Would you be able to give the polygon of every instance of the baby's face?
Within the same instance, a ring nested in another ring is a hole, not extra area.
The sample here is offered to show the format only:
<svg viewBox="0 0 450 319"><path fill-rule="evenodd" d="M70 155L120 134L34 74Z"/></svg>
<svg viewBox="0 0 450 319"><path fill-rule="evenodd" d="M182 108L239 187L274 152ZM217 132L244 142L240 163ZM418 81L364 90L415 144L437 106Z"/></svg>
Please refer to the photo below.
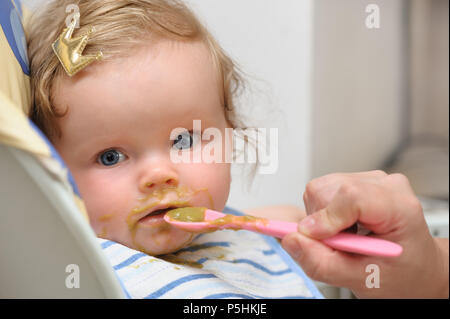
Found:
<svg viewBox="0 0 450 319"><path fill-rule="evenodd" d="M224 140L227 125L222 104L222 93L219 87L217 72L204 44L162 41L155 45L144 47L129 58L94 64L70 79L66 77L57 84L54 99L55 105L63 110L67 107L69 112L59 120L63 136L53 142L72 172L88 211L91 224L98 236L112 240L152 255L165 254L179 249L191 241L194 234L174 228L163 220L163 214L154 214L155 210L171 207L200 206L222 211L228 198L230 181L230 163L173 163L169 152L201 152L202 141L188 133L181 135L178 141L170 140L170 133L175 128L193 129L193 120L201 120L202 131L210 126L220 129Z"/></svg>

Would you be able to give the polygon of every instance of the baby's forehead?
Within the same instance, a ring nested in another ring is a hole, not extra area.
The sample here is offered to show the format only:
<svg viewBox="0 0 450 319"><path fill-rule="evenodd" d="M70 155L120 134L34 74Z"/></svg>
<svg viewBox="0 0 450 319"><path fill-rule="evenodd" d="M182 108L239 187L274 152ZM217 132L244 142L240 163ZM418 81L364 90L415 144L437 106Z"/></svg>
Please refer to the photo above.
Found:
<svg viewBox="0 0 450 319"><path fill-rule="evenodd" d="M108 116L107 111L113 111L126 118L129 112L142 113L150 112L167 114L166 120L171 116L180 116L218 114L223 113L223 97L217 70L208 50L204 44L196 42L167 41L141 47L136 49L127 56L114 59L107 59L98 63L94 63L71 78L63 77L56 87L55 96L55 103L57 107L66 106L72 114L80 120L89 117Z"/></svg>
<svg viewBox="0 0 450 319"><path fill-rule="evenodd" d="M103 60L92 64L80 73L87 72L96 72L100 68L103 73L107 69L124 70L129 71L138 70L143 67L149 65L154 65L156 61L170 65L176 63L188 63L197 68L208 69L217 75L218 70L213 58L214 54L210 48L204 42L199 40L195 41L180 41L168 39L158 39L160 40L145 41L131 48L125 48L119 53L110 56L106 53L103 55L107 56Z"/></svg>
<svg viewBox="0 0 450 319"><path fill-rule="evenodd" d="M101 83L106 79L116 80L125 79L129 80L138 77L146 76L149 77L153 76L160 80L166 80L170 76L171 82L182 81L187 85L194 80L207 80L213 83L222 91L222 82L220 78L220 73L213 58L213 54L207 45L202 41L178 41L167 39L163 39L156 41L146 42L127 51L120 55L108 57L101 61L97 61L78 73L74 77L69 77L64 74L56 80L54 87L56 92L61 91L63 87L75 87L87 79L95 85L96 82Z"/></svg>

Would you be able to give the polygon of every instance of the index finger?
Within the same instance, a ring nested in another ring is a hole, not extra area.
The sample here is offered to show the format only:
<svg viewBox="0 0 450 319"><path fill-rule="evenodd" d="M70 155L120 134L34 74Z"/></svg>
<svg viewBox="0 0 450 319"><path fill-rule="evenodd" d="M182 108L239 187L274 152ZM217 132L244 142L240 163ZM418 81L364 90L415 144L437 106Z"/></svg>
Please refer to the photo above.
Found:
<svg viewBox="0 0 450 319"><path fill-rule="evenodd" d="M307 184L303 195L303 199L306 211L308 215L313 213L328 206L331 201L335 196L341 185L350 182L356 181L376 183L381 183L383 179L388 175L384 171L378 170L373 170L373 171L350 173L334 173L319 177L314 179Z"/></svg>
<svg viewBox="0 0 450 319"><path fill-rule="evenodd" d="M345 229L357 222L366 228L378 234L382 234L390 232L397 224L392 220L395 220L395 203L392 202L392 195L386 193L385 189L377 184L364 182L355 182L342 184L336 194L328 205L322 209L303 219L299 225L299 231L310 237L317 239L322 239L332 236Z"/></svg>

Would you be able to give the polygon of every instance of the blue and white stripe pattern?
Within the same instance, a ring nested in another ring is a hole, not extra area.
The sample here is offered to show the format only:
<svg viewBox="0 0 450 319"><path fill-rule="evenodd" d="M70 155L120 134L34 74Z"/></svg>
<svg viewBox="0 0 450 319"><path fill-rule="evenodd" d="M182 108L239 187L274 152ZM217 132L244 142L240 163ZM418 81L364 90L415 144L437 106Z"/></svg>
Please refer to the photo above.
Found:
<svg viewBox="0 0 450 319"><path fill-rule="evenodd" d="M178 299L225 298L242 298L246 299L265 298L324 298L312 282L282 248L274 238L246 231L223 230L200 235L189 246L166 257L153 257L108 240L99 239L102 248L128 293L131 298L174 298ZM241 214L227 207L223 212Z"/></svg>

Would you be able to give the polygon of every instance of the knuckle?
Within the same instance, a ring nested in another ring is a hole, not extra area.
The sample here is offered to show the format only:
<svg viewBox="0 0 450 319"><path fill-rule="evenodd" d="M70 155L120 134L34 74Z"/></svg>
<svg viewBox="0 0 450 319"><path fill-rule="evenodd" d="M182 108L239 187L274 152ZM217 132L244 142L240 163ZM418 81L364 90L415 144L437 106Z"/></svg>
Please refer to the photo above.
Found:
<svg viewBox="0 0 450 319"><path fill-rule="evenodd" d="M308 200L308 195L306 189L305 192L303 194L303 200L305 204Z"/></svg>
<svg viewBox="0 0 450 319"><path fill-rule="evenodd" d="M355 200L359 197L360 191L359 187L353 183L348 182L344 182L340 187L339 191L340 195L350 200Z"/></svg>
<svg viewBox="0 0 450 319"><path fill-rule="evenodd" d="M307 214L310 214L312 209L312 205L311 204L307 193L305 191L303 194L303 201L305 209Z"/></svg>
<svg viewBox="0 0 450 319"><path fill-rule="evenodd" d="M389 175L388 174L389 179L393 182L397 184L406 185L404 184L409 185L409 181L407 177L403 174L399 173L394 173Z"/></svg>
<svg viewBox="0 0 450 319"><path fill-rule="evenodd" d="M381 170L375 170L371 171L372 174L378 177L386 177L388 175L385 171Z"/></svg>
<svg viewBox="0 0 450 319"><path fill-rule="evenodd" d="M343 212L348 218L352 218L352 220L354 216L359 216L364 209L364 200L362 191L360 186L355 183L346 183L341 186L340 191L340 196L342 196L342 201L347 209Z"/></svg>
<svg viewBox="0 0 450 319"><path fill-rule="evenodd" d="M415 196L408 196L405 200L405 206L409 208L412 212L418 214L422 214L423 210L422 205L419 199Z"/></svg>
<svg viewBox="0 0 450 319"><path fill-rule="evenodd" d="M336 173L331 173L327 175L327 178L330 180L338 181L344 179L348 177L350 175L347 173L342 173L338 172Z"/></svg>
<svg viewBox="0 0 450 319"><path fill-rule="evenodd" d="M314 195L319 189L315 180L312 180L306 185L304 194L303 196L304 200L311 198L313 198Z"/></svg>

